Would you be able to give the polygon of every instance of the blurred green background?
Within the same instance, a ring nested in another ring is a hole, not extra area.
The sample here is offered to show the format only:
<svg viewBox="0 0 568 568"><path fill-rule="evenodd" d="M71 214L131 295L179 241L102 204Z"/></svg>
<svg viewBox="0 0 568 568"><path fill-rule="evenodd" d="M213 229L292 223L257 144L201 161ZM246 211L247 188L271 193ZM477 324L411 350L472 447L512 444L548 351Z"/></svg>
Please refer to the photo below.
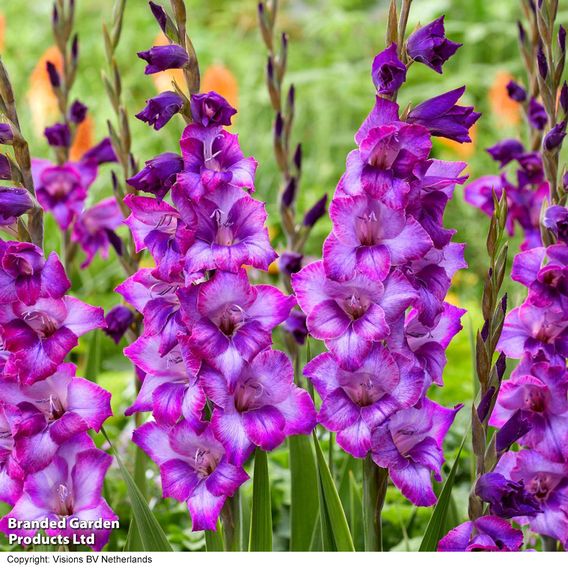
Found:
<svg viewBox="0 0 568 568"><path fill-rule="evenodd" d="M387 0L283 0L277 26L290 37L287 83L296 85L296 116L292 140L303 143L304 157L299 210L305 210L326 192L331 195L344 168L346 154L354 147L353 135L375 100L369 73L373 56L384 47ZM471 179L498 171L484 149L504 137L524 134L520 109L506 98L504 87L511 75L524 81L518 52L515 21L521 16L519 0L488 2L481 0L416 0L411 10L409 29L445 13L447 36L464 44L440 75L419 64L412 65L398 101L403 106L466 84L464 101L484 113L472 133L473 145L461 146L435 141L434 157L468 160ZM189 32L198 54L202 74L211 86L228 85L239 111L236 127L244 153L258 159L257 197L268 202L274 246L280 249L276 200L280 180L272 152L272 113L264 81L266 53L258 32L255 0L187 0ZM444 389L435 389L431 395L445 405L466 404L447 439L447 458L450 465L463 435L474 387L470 339L480 321L479 303L486 262L484 242L489 220L464 203L460 187L445 216L446 226L458 229L454 240L468 243L466 255L471 268L458 274L448 300L468 309L463 331L449 349ZM52 157L41 133L45 123L57 121L57 115L50 115L45 82L31 77L43 54L51 45L51 1L22 2L0 0L0 10L4 18L3 56L14 83L25 132L35 157ZM106 119L114 119L101 82L101 71L106 68L101 26L111 18L113 0L77 0L76 26L80 39L80 65L74 95L88 105L96 141L107 134ZM121 415L135 394L130 364L109 339L101 334L84 340L74 355L83 368L88 364L100 384L112 391L115 415L106 429L130 465L133 452L129 441L133 424ZM158 93L153 80L143 74L144 64L134 53L151 47L159 31L145 0L128 0L117 60L122 73L124 95L131 117L144 106L144 100ZM431 511L413 508L391 487L384 513L386 547L402 550L415 549ZM149 466L151 505L175 548L194 550L203 548L203 533L190 533L190 520L182 504L161 500L157 470ZM74 293L86 301L109 308L121 300L112 290L124 276L112 253L108 263L98 258L87 270L74 273ZM289 478L285 448L270 454L276 548L288 548ZM157 133L132 117L133 153L140 164L163 151L177 151L182 123L175 120ZM123 521L123 527L114 533L108 550L121 550L128 530L129 507L118 471L114 468L107 480L107 498ZM457 523L464 518L470 479L468 451L464 453L451 521ZM349 470L359 477L358 465L335 449L333 470L347 502ZM111 194L110 167L105 166L90 193L90 204ZM326 218L316 226L307 248L314 257L320 254L322 242L330 227ZM47 248L58 250L60 237L51 219L47 224ZM522 291L509 284L512 304L520 303ZM100 349L100 364L87 363L87 353ZM568 11L560 11L558 22L567 23ZM354 526L359 546L361 532Z"/></svg>

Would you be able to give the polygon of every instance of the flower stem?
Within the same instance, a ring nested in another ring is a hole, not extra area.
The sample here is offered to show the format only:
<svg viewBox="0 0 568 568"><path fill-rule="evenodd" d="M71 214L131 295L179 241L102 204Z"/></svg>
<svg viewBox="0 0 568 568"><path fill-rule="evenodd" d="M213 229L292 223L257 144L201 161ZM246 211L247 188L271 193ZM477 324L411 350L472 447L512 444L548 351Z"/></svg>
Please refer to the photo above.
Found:
<svg viewBox="0 0 568 568"><path fill-rule="evenodd" d="M388 482L388 470L377 466L372 460L369 455L362 461L363 471L363 522L365 551L383 551L382 532L382 525L381 514L384 504Z"/></svg>
<svg viewBox="0 0 568 568"><path fill-rule="evenodd" d="M242 530L243 526L242 519L242 503L239 489L233 496L226 501L221 514L223 525L225 550L228 552L238 552L243 551L243 537Z"/></svg>

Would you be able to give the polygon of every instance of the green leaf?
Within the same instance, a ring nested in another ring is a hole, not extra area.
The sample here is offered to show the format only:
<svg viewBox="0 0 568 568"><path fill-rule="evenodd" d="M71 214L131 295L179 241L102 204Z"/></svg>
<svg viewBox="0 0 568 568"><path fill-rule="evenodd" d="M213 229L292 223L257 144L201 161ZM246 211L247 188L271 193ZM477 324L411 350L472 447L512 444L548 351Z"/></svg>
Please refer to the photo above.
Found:
<svg viewBox="0 0 568 568"><path fill-rule="evenodd" d="M216 531L205 531L206 549L209 552L222 552L225 550L221 524L219 520L217 520Z"/></svg>
<svg viewBox="0 0 568 568"><path fill-rule="evenodd" d="M87 379L91 381L96 382L101 369L101 345L100 330L94 330L90 336L87 351L87 357L85 365L84 376Z"/></svg>
<svg viewBox="0 0 568 568"><path fill-rule="evenodd" d="M102 432L112 449L117 461L122 476L125 482L128 495L131 504L133 519L136 523L136 527L139 533L141 548L146 552L168 552L173 550L163 530L150 509L146 500L131 475L126 468L103 427Z"/></svg>
<svg viewBox="0 0 568 568"><path fill-rule="evenodd" d="M147 487L145 474L146 470L146 463L147 459L146 454L137 446L135 454L134 479L135 482L142 495L146 498L147 494ZM132 517L125 546L125 551L136 551L140 552L145 550L141 540L140 533L137 527L136 519Z"/></svg>
<svg viewBox="0 0 568 568"><path fill-rule="evenodd" d="M317 468L311 442L309 436L292 436L288 439L290 455L291 487L291 532L290 551L309 551L315 526L317 521L317 515L319 507Z"/></svg>
<svg viewBox="0 0 568 568"><path fill-rule="evenodd" d="M445 482L429 521L418 551L431 552L435 552L439 541L444 535L447 528L446 519L450 508L452 491L459 464L459 459L467 436L467 432L462 441L459 449L449 474Z"/></svg>
<svg viewBox="0 0 568 568"><path fill-rule="evenodd" d="M263 451L257 448L255 453L253 483L253 491L249 547L249 551L272 551L272 519L270 485L268 471L267 454Z"/></svg>
<svg viewBox="0 0 568 568"><path fill-rule="evenodd" d="M320 445L315 430L313 436L316 454L321 490L320 515L323 520L322 527L329 522L329 528L333 538L335 550L351 552L355 550L344 510L342 504ZM325 548L325 535L322 534L324 541Z"/></svg>

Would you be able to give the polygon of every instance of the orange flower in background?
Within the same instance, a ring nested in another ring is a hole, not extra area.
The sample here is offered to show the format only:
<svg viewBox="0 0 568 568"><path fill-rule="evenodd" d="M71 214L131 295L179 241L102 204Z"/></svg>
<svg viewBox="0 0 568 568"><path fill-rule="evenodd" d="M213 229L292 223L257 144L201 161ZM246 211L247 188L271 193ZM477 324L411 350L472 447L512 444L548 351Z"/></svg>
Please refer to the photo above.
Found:
<svg viewBox="0 0 568 568"><path fill-rule="evenodd" d="M515 77L504 71L499 71L496 74L492 85L488 94L492 112L499 126L514 126L519 124L521 118L520 105L509 97L507 92L506 85Z"/></svg>
<svg viewBox="0 0 568 568"><path fill-rule="evenodd" d="M91 117L88 113L85 119L77 128L73 144L70 149L70 159L73 161L78 161L86 151L90 149L93 145L93 135L94 125Z"/></svg>
<svg viewBox="0 0 568 568"><path fill-rule="evenodd" d="M4 53L5 41L5 31L6 21L4 13L0 13L0 53Z"/></svg>
<svg viewBox="0 0 568 568"><path fill-rule="evenodd" d="M31 110L35 132L37 136L41 136L46 126L47 126L57 119L58 113L58 104L57 99L52 89L46 67L47 62L50 60L61 74L63 65L62 56L59 50L56 46L52 46L43 53L33 71L30 78L30 87L27 96L28 102Z"/></svg>
<svg viewBox="0 0 568 568"><path fill-rule="evenodd" d="M458 157L465 160L472 156L474 154L475 150L477 134L477 122L469 130L469 135L472 141L471 143L461 143L445 138L438 138L439 142L454 153Z"/></svg>
<svg viewBox="0 0 568 568"><path fill-rule="evenodd" d="M165 71L153 74L151 76L158 92L168 91L172 91L172 81L175 80L178 85L183 88L184 84L184 77L182 69L170 69ZM152 46L158 46L169 45L169 41L163 33L160 33L155 39Z"/></svg>
<svg viewBox="0 0 568 568"><path fill-rule="evenodd" d="M208 67L202 77L201 84L201 92L215 91L225 98L233 107L237 108L238 104L238 84L236 79L229 69L221 64L215 64Z"/></svg>

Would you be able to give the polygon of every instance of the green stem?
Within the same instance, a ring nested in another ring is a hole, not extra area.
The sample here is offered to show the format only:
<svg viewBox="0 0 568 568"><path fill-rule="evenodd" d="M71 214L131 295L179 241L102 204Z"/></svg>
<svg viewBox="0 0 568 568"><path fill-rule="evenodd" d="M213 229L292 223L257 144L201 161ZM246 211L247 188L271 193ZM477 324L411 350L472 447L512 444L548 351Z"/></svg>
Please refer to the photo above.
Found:
<svg viewBox="0 0 568 568"><path fill-rule="evenodd" d="M388 470L378 467L372 460L368 455L363 461L363 520L365 551L383 551L381 514L385 499L388 480Z"/></svg>
<svg viewBox="0 0 568 568"><path fill-rule="evenodd" d="M242 505L240 491L239 489L233 496L226 501L221 514L223 525L224 543L226 551L237 552L243 551L242 518Z"/></svg>
<svg viewBox="0 0 568 568"><path fill-rule="evenodd" d="M557 540L551 537L546 536L542 536L542 541L543 551L550 552L557 552L558 550L558 544Z"/></svg>

